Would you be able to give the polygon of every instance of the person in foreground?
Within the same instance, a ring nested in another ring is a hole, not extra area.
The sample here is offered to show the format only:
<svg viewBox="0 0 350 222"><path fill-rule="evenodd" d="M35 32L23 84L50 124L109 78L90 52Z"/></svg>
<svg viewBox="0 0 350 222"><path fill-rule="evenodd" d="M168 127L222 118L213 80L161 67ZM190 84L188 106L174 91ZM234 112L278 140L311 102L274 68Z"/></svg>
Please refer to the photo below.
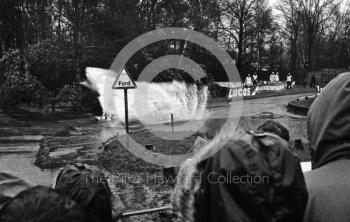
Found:
<svg viewBox="0 0 350 222"><path fill-rule="evenodd" d="M55 189L60 193L72 199L83 208L88 215L96 221L103 222L109 222L116 221L121 216L121 211L115 211L115 209L112 209L112 194L108 184L107 179L104 174L100 171L92 168L86 165L80 164L73 164L65 167L59 174L56 179Z"/></svg>
<svg viewBox="0 0 350 222"><path fill-rule="evenodd" d="M18 194L23 191L35 185L33 185L15 176L5 172L0 172L0 209L9 201Z"/></svg>
<svg viewBox="0 0 350 222"><path fill-rule="evenodd" d="M98 222L87 216L83 209L70 199L60 194L56 191L52 189L41 186L36 186L23 191L6 203L0 211L0 221L3 222L69 222Z"/></svg>
<svg viewBox="0 0 350 222"><path fill-rule="evenodd" d="M312 171L305 173L305 177L309 194L309 198L305 215L304 221L312 221L325 222L332 221L337 222L350 221L350 206L349 202L350 192L350 72L339 75L328 84L313 103L307 115L307 123L308 137L311 147L311 153Z"/></svg>
<svg viewBox="0 0 350 222"><path fill-rule="evenodd" d="M232 222L248 222L252 221L267 222L274 221L293 222L302 221L307 200L306 186L299 163L288 148L287 142L278 136L268 132L258 133L237 132L237 134L221 140L215 145L223 148L208 157L212 147L206 146L191 159L192 165L187 167L187 174L178 181L172 199L174 212L177 216L176 221L182 221L219 222L223 221Z"/></svg>
<svg viewBox="0 0 350 222"><path fill-rule="evenodd" d="M261 125L257 128L256 132L259 133L268 132L274 134L287 141L288 143L290 139L290 138L288 129L286 128L278 122L270 120L266 121Z"/></svg>

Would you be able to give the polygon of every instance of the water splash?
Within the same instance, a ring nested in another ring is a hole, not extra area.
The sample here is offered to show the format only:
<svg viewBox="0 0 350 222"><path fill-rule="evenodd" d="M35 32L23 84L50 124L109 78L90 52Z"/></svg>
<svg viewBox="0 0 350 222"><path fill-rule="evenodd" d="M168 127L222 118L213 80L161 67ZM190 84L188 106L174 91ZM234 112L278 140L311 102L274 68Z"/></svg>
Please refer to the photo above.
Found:
<svg viewBox="0 0 350 222"><path fill-rule="evenodd" d="M174 121L196 120L205 118L207 114L206 108L208 96L208 89L206 86L199 90L196 85L189 85L182 82L174 81L170 83L159 83L137 82L137 88L128 90L129 116L129 120L139 120L142 122L148 124L170 122L170 114L174 114ZM115 79L116 75L113 71L104 69L87 67L86 74L88 81L83 84L98 92L100 96L99 99L101 105L104 112L113 116L123 122L125 118L124 113L124 94L123 90L113 90L112 85Z"/></svg>

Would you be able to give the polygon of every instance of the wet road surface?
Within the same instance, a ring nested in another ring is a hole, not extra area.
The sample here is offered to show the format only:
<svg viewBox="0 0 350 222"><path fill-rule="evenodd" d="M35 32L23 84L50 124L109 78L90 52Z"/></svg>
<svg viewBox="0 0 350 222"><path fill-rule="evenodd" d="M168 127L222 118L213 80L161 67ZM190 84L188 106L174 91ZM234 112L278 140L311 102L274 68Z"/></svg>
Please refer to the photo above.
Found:
<svg viewBox="0 0 350 222"><path fill-rule="evenodd" d="M96 160L99 152L98 148L104 142L117 133L124 134L124 127L117 126L104 122L98 122L79 120L68 120L48 124L38 125L32 124L32 127L25 127L25 135L15 136L7 135L0 137L0 170L20 177L33 184L39 184L51 186L60 168L68 163L67 160L84 161L91 163ZM272 112L274 116L273 120L278 121L289 129L291 140L300 139L306 142L306 131L305 116L295 115L287 112L287 103L291 100L312 94L308 93L306 94L301 94L245 100L241 110L235 110L234 116L241 117L240 126L247 130L253 130L268 119L260 118L258 115L264 112ZM41 132L50 132L51 135L44 135L51 138L48 143L50 147L49 158L52 163L56 163L51 167L36 167L35 163L42 138ZM0 126L0 132L7 132L10 134L12 128L18 134L24 126L22 122L8 116L0 110L0 121L5 120L6 124ZM229 105L209 109L210 118L219 119L226 118L230 109ZM68 136L64 136L57 137L57 132L64 132L68 129ZM154 130L158 130L156 125ZM150 189L147 187L143 189Z"/></svg>

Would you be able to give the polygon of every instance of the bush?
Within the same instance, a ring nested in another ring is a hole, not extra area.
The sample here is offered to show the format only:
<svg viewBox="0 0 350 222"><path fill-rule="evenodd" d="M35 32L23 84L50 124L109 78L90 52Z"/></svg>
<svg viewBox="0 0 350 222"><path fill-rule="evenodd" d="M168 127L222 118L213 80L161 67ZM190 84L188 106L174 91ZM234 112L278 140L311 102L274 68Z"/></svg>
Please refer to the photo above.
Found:
<svg viewBox="0 0 350 222"><path fill-rule="evenodd" d="M39 81L34 76L30 75L26 76L25 74L23 61L18 50L9 50L0 61L1 66L0 75L0 104L7 106L16 105L20 103L24 103L31 104L40 105L43 95L45 95L45 89Z"/></svg>
<svg viewBox="0 0 350 222"><path fill-rule="evenodd" d="M209 84L208 87L210 94L213 97L223 97L227 95L228 93L228 89L224 87L220 87L217 83L211 83L213 84Z"/></svg>
<svg viewBox="0 0 350 222"><path fill-rule="evenodd" d="M76 78L76 71L74 57L69 48L60 42L53 39L48 39L36 44L29 45L27 50L26 55L30 68L31 73L36 76L39 81L47 88L51 90L57 90L62 87L66 84L72 83Z"/></svg>
<svg viewBox="0 0 350 222"><path fill-rule="evenodd" d="M6 80L1 84L0 89L0 103L3 105L15 105L20 103L24 103L37 105L41 105L40 102L42 95L44 95L45 90L39 81L37 81L35 77L31 76L27 77L18 73L10 73L12 74L7 73Z"/></svg>
<svg viewBox="0 0 350 222"><path fill-rule="evenodd" d="M64 110L72 112L78 112L82 111L82 99L84 95L80 86L72 85L65 85L59 92L56 98L58 107L62 108Z"/></svg>
<svg viewBox="0 0 350 222"><path fill-rule="evenodd" d="M90 90L84 88L79 84L75 83L71 85L65 85L59 92L56 98L57 104L57 106L66 111L73 112L89 112L93 113L97 115L101 115L102 114L102 110L96 95Z"/></svg>

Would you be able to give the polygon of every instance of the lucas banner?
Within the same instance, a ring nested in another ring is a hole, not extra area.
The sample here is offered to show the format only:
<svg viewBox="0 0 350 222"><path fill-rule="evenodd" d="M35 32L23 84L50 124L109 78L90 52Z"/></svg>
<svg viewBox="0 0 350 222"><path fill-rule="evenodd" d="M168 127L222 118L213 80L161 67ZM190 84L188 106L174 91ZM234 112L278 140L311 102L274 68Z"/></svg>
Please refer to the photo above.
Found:
<svg viewBox="0 0 350 222"><path fill-rule="evenodd" d="M263 83L263 82L258 85L259 86L253 87L239 87L229 88L228 99L231 99L239 97L248 97L253 96L264 93L264 92L277 91L281 91L285 89L286 89L286 84L285 82L271 83Z"/></svg>

